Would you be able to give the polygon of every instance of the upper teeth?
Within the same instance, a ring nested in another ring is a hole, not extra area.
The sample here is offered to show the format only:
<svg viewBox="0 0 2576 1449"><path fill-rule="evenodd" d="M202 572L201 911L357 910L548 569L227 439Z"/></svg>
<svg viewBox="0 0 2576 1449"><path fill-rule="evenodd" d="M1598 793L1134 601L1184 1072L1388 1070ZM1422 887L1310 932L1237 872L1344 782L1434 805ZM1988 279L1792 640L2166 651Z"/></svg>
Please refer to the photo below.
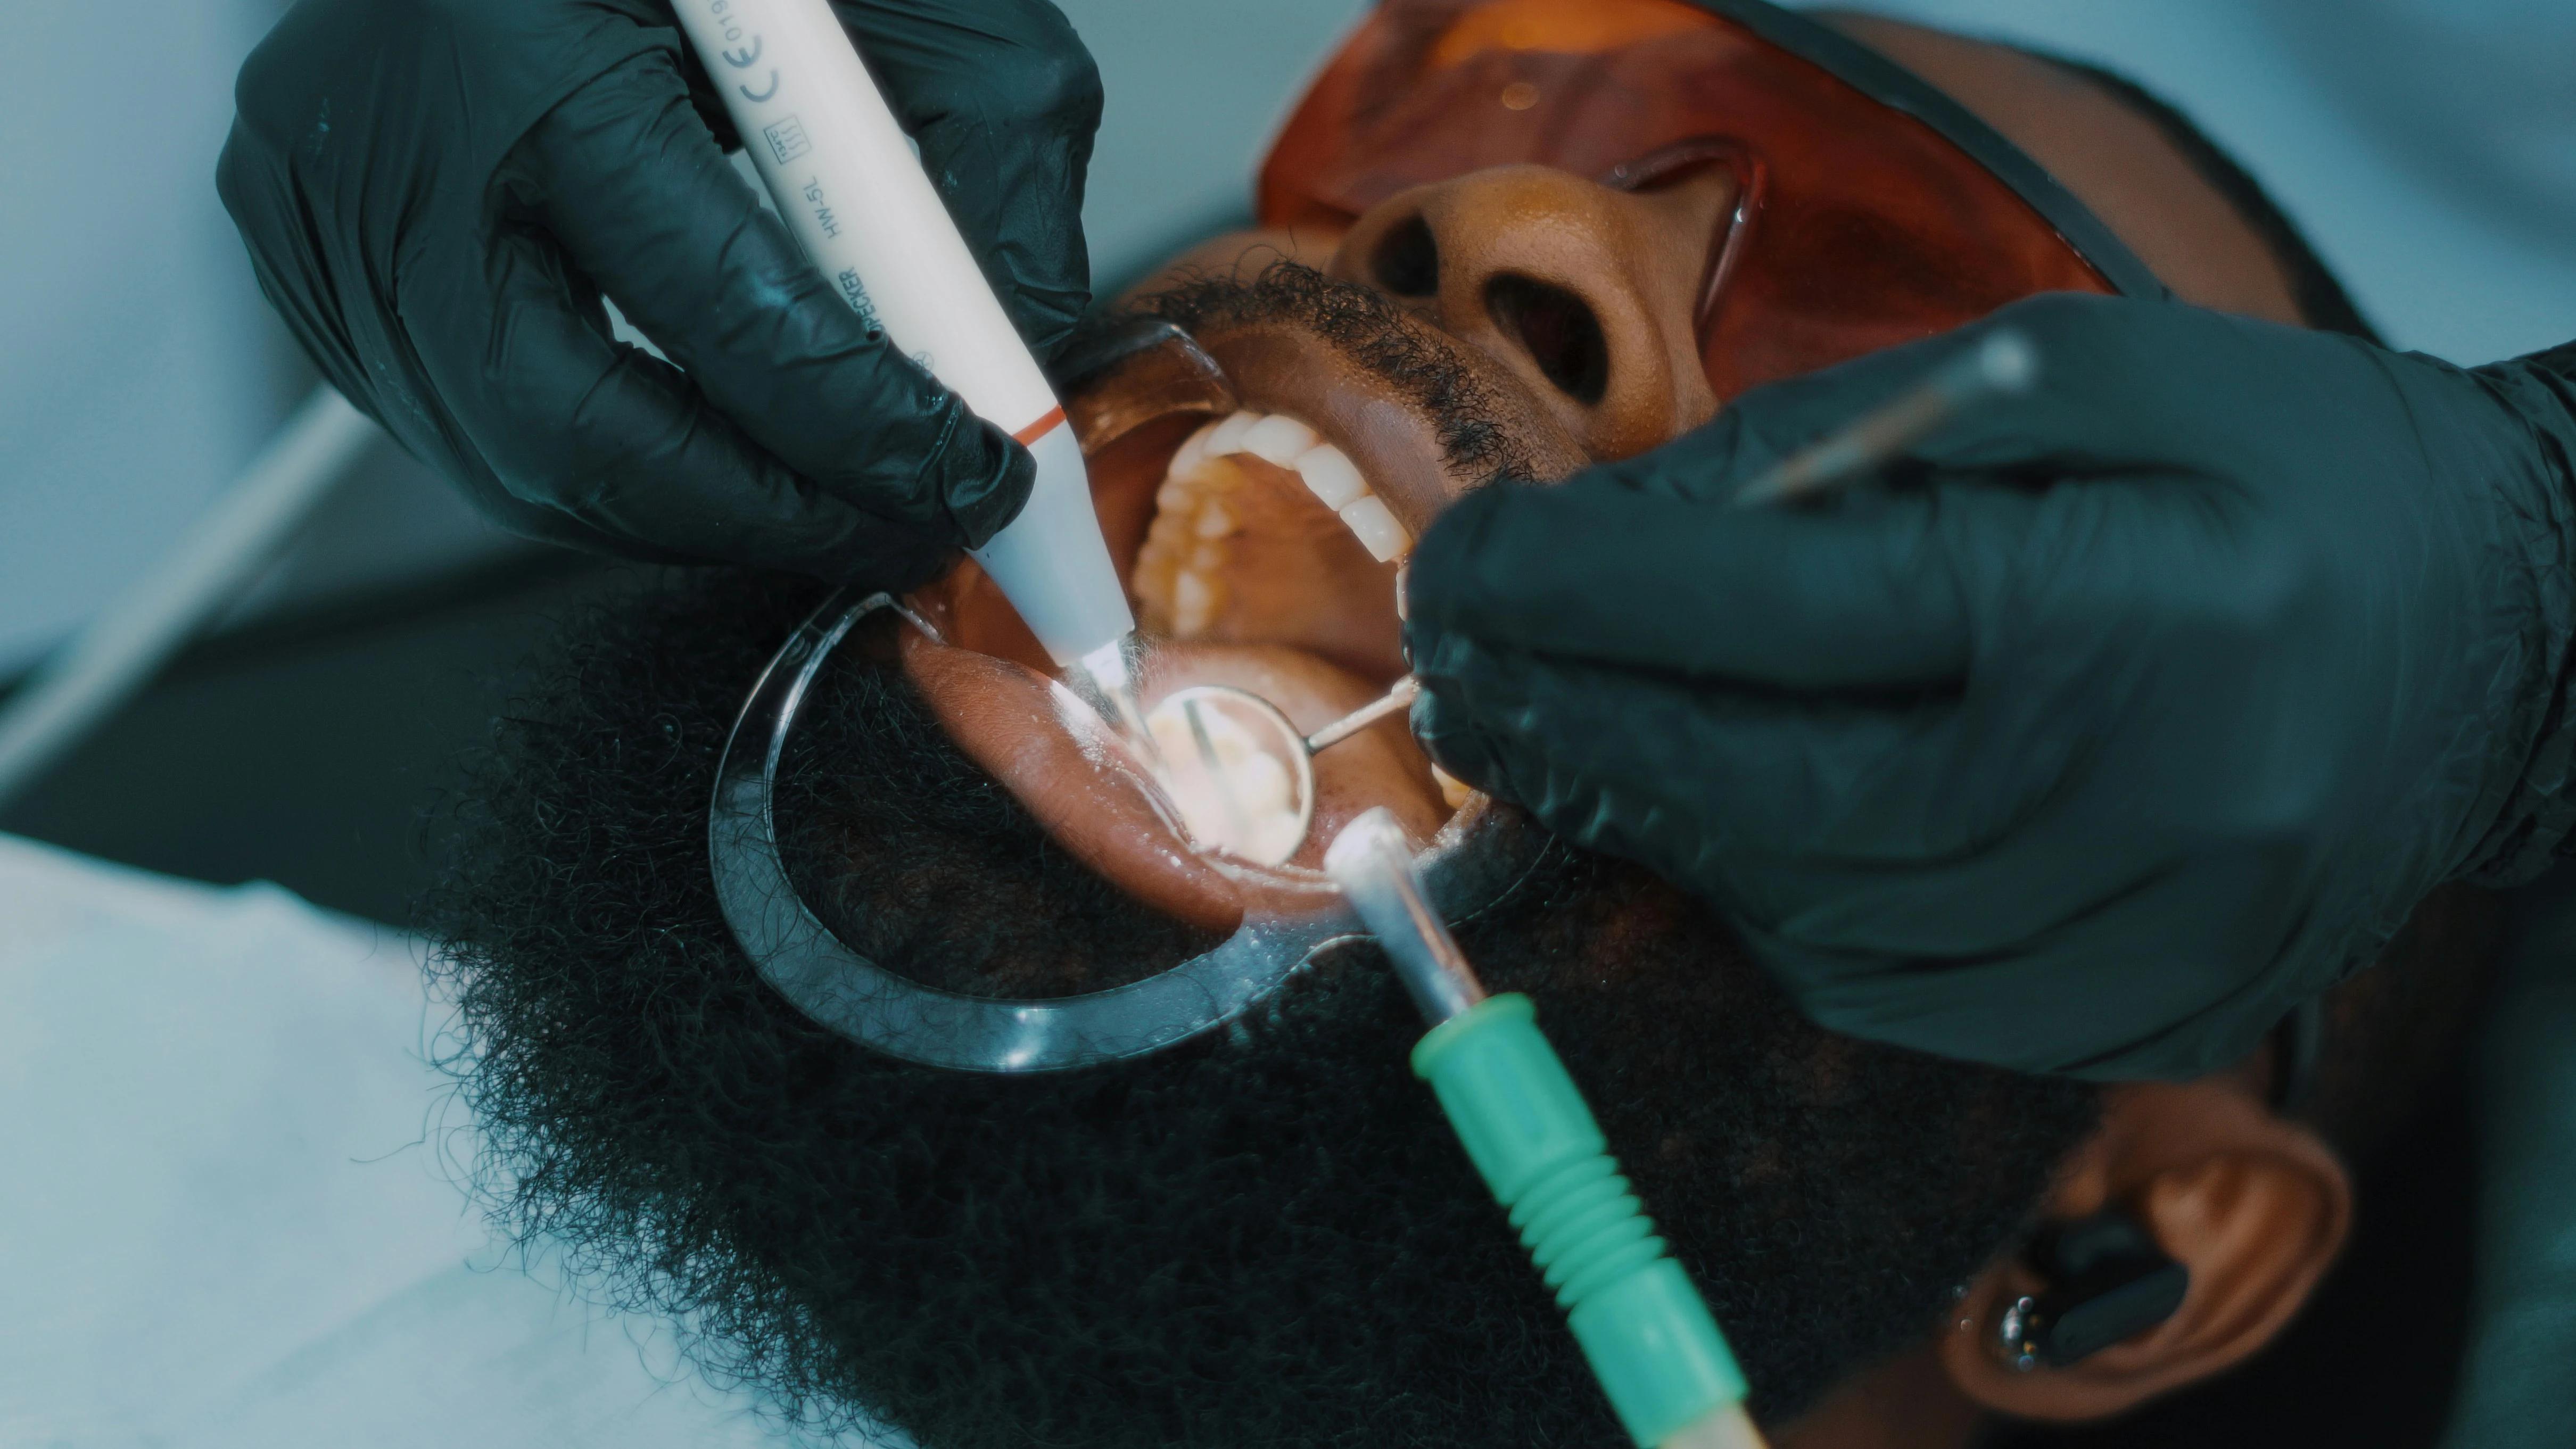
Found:
<svg viewBox="0 0 2576 1449"><path fill-rule="evenodd" d="M1146 626L1172 637L1189 638L1207 630L1224 604L1225 542L1236 526L1236 513L1224 501L1245 477L1239 468L1220 460L1243 453L1296 473L1318 500L1334 511L1368 552L1381 563L1399 559L1410 549L1411 536L1382 501L1370 492L1360 471L1340 449L1321 440L1312 428L1292 416L1236 412L1197 430L1173 456L1157 498L1157 512L1139 555L1131 583L1146 612Z"/></svg>
<svg viewBox="0 0 2576 1449"><path fill-rule="evenodd" d="M1281 414L1259 418L1240 433L1239 449L1279 466L1293 468L1300 456L1319 445L1320 441L1315 431L1293 418Z"/></svg>

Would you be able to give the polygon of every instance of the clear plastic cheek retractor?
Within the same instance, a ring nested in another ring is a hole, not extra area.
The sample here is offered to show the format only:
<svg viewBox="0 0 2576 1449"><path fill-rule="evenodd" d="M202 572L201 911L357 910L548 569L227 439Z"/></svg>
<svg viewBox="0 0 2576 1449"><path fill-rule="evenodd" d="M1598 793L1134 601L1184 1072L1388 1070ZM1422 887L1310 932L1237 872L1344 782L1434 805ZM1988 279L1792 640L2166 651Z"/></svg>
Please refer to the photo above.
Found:
<svg viewBox="0 0 2576 1449"><path fill-rule="evenodd" d="M1469 1157L1503 1206L1568 1318L1570 1327L1623 1425L1641 1449L1757 1449L1765 1443L1741 1405L1747 1386L1704 1300L1656 1233L1569 1074L1536 1024L1531 999L1515 992L1489 998L1424 892L1410 846L1391 812L1378 807L1350 822L1326 851L1325 869L1388 956L1431 1029L1410 1054L1414 1072L1429 1083Z"/></svg>

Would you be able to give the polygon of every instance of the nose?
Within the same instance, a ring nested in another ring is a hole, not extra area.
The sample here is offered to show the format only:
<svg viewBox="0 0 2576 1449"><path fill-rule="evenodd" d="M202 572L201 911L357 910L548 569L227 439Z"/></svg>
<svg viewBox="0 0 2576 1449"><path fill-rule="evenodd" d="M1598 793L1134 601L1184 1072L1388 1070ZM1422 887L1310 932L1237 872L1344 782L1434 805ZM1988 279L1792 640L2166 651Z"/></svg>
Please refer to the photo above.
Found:
<svg viewBox="0 0 2576 1449"><path fill-rule="evenodd" d="M1696 326L1701 287L1735 197L1734 179L1722 170L1702 170L1654 191L1624 193L1545 166L1510 164L1401 192L1361 215L1327 268L1334 276L1375 286L1517 372L1598 459L1622 457L1656 446L1712 416L1716 403L1700 363Z"/></svg>

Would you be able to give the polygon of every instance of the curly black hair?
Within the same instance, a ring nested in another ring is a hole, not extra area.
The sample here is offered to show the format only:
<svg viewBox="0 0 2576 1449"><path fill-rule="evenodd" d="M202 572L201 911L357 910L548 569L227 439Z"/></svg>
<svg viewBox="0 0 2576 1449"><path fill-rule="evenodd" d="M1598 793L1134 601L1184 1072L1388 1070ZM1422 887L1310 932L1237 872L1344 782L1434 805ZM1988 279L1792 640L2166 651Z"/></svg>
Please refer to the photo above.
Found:
<svg viewBox="0 0 2576 1449"><path fill-rule="evenodd" d="M562 1249L603 1298L680 1322L707 1372L760 1385L801 1422L898 1428L929 1449L1096 1445L1615 1445L1621 1437L1551 1301L1405 1060L1420 1023L1374 952L1354 947L1319 964L1241 1026L1137 1062L1027 1080L946 1073L885 1059L817 1027L762 983L719 919L706 857L706 809L715 758L752 675L818 595L810 581L721 572L600 611L570 630L481 760L451 872L430 913L458 1048L448 1060L481 1136L479 1186L511 1232ZM2094 1091L1832 1037L1803 1021L1707 913L1635 869L1554 845L1544 868L1464 937L1494 987L1528 991L1674 1248L1734 1335L1765 1419L1793 1415L1848 1372L1924 1333L1955 1288L2023 1229L2055 1166L2097 1119ZM821 681L780 802L807 897L894 970L996 990L1064 989L1169 963L1205 943L1082 869L948 742L876 637L858 637Z"/></svg>

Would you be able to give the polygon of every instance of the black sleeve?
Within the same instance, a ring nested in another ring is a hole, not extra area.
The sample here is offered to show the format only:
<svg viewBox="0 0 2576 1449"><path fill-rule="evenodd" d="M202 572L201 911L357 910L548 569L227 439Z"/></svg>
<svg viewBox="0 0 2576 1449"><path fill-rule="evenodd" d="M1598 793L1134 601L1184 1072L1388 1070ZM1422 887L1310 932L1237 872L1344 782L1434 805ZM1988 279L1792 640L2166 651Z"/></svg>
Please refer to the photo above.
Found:
<svg viewBox="0 0 2576 1449"><path fill-rule="evenodd" d="M2569 643L2555 658L2549 689L2524 707L2539 714L2533 743L2510 800L2473 855L2468 878L2482 884L2515 885L2539 875L2555 857L2576 854L2576 698L2576 642ZM2558 481L2554 492L2562 520L2528 519L2535 538L2568 536L2560 522L2576 509L2576 341L2474 371L2505 407L2524 419ZM2561 549L2554 551L2555 569L2538 581L2544 612L2563 622L2576 619L2576 557Z"/></svg>

